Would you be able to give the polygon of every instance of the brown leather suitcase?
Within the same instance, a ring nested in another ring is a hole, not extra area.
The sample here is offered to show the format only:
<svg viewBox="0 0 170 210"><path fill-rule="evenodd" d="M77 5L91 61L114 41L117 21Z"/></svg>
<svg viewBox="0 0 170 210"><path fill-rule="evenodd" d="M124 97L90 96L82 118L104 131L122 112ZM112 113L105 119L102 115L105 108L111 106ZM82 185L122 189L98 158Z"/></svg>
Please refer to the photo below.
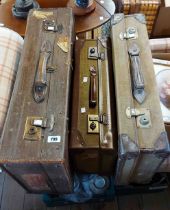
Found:
<svg viewBox="0 0 170 210"><path fill-rule="evenodd" d="M71 71L72 50L73 36L74 38L73 28L74 24L72 10L68 8L61 8L57 9L48 9L32 10L29 15L24 46L16 81L2 137L0 155L0 165L25 188L30 192L39 193L45 192L62 194L71 192L72 188L68 157L68 121L69 99Z"/></svg>
<svg viewBox="0 0 170 210"><path fill-rule="evenodd" d="M135 183L142 184L149 183L159 167L169 154L170 150L167 135L165 131L159 100L151 53L145 22L145 17L141 14L130 15L124 16L124 14L115 14L112 20L112 51L114 68L114 72L116 96L117 109L118 129L119 140L118 141L118 160L116 172L116 177L115 181L117 185L126 185L130 183Z"/></svg>
<svg viewBox="0 0 170 210"><path fill-rule="evenodd" d="M117 140L115 121L115 112L114 99L109 97L111 88L109 87L114 85L111 81L112 76L111 67L112 69L110 46L105 40L77 40L75 48L75 58L76 56L73 89L72 119L71 131L70 146L69 146L73 167L76 171L84 173L95 173L106 174L113 173L116 154L115 148L116 148L115 144ZM111 108L111 103L112 105L112 111Z"/></svg>

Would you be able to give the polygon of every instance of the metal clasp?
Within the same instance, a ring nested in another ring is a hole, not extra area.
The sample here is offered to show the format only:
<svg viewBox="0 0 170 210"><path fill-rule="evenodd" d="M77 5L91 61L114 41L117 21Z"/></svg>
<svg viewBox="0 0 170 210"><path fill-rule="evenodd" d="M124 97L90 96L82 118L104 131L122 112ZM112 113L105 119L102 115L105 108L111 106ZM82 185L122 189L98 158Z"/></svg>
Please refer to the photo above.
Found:
<svg viewBox="0 0 170 210"><path fill-rule="evenodd" d="M127 29L125 33L123 32L121 32L119 36L121 40L128 39L137 39L138 37L138 33L136 28L134 27L131 27L127 28Z"/></svg>
<svg viewBox="0 0 170 210"><path fill-rule="evenodd" d="M132 119L130 118L135 117L137 122L137 127L142 128L150 128L152 126L151 121L150 110L145 108L143 108L137 109L128 107L126 110L126 115L128 119Z"/></svg>
<svg viewBox="0 0 170 210"><path fill-rule="evenodd" d="M42 129L44 129L48 128L49 130L49 132L53 130L55 122L54 115L51 115L49 119L42 117L27 117L25 125L24 134L23 138L26 140L35 141L41 140L42 136Z"/></svg>
<svg viewBox="0 0 170 210"><path fill-rule="evenodd" d="M107 114L104 114L100 115L88 115L88 133L99 133L99 124L108 125L108 118Z"/></svg>
<svg viewBox="0 0 170 210"><path fill-rule="evenodd" d="M105 60L105 53L104 52L98 53L98 51L97 47L89 47L88 52L88 59L92 59L96 60L100 59L98 60Z"/></svg>
<svg viewBox="0 0 170 210"><path fill-rule="evenodd" d="M57 25L55 22L55 20L43 20L43 29L46 31L51 32L49 31L54 32L62 33L63 29L63 28L62 24Z"/></svg>

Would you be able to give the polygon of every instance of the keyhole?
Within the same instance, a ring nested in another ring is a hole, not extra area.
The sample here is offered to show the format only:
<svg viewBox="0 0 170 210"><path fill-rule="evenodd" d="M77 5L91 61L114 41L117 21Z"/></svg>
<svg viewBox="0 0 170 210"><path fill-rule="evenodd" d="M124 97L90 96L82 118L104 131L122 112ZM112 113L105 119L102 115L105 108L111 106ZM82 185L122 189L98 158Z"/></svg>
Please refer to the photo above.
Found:
<svg viewBox="0 0 170 210"><path fill-rule="evenodd" d="M30 135L34 135L37 131L38 130L34 127L30 127L29 132L28 132Z"/></svg>
<svg viewBox="0 0 170 210"><path fill-rule="evenodd" d="M91 130L94 130L96 127L96 125L93 121L90 125Z"/></svg>
<svg viewBox="0 0 170 210"><path fill-rule="evenodd" d="M146 125L149 124L149 120L148 117L144 116L142 116L140 120L140 122L142 125Z"/></svg>

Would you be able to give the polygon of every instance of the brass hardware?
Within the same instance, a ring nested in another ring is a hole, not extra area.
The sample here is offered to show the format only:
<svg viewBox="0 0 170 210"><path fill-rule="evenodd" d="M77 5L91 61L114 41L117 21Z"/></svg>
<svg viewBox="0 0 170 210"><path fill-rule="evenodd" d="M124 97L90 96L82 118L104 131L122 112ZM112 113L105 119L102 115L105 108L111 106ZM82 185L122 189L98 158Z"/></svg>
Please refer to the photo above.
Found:
<svg viewBox="0 0 170 210"><path fill-rule="evenodd" d="M55 20L43 20L43 29L46 31L51 32L49 31L54 32L62 33L63 29L63 25L61 24L57 25L55 22Z"/></svg>
<svg viewBox="0 0 170 210"><path fill-rule="evenodd" d="M99 128L98 115L88 115L88 133L99 133Z"/></svg>
<svg viewBox="0 0 170 210"><path fill-rule="evenodd" d="M88 133L99 133L99 124L108 125L108 118L107 114L104 114L100 115L88 115Z"/></svg>
<svg viewBox="0 0 170 210"><path fill-rule="evenodd" d="M39 125L43 122L43 118L41 117L27 117L25 125L24 134L23 138L25 139L23 140L37 141L41 140L42 133L42 129L41 126L36 126Z"/></svg>
<svg viewBox="0 0 170 210"><path fill-rule="evenodd" d="M54 115L51 115L49 121L47 118L41 117L27 117L25 125L24 134L23 138L26 140L34 141L38 141L41 140L42 136L42 129L44 129L48 128L49 132L51 132L53 130L55 122Z"/></svg>
<svg viewBox="0 0 170 210"><path fill-rule="evenodd" d="M100 59L101 60L105 60L105 53L104 52L100 53L98 53L98 51L97 47L89 47L88 52L88 59L92 59L96 60Z"/></svg>
<svg viewBox="0 0 170 210"><path fill-rule="evenodd" d="M134 108L131 109L129 106L126 110L126 115L130 120L133 117L135 117L137 122L137 127L142 128L150 128L152 126L151 121L150 110L145 108L136 109Z"/></svg>
<svg viewBox="0 0 170 210"><path fill-rule="evenodd" d="M128 39L137 39L138 37L138 33L136 28L134 27L131 27L127 28L127 29L125 33L123 32L121 32L119 36L121 40Z"/></svg>

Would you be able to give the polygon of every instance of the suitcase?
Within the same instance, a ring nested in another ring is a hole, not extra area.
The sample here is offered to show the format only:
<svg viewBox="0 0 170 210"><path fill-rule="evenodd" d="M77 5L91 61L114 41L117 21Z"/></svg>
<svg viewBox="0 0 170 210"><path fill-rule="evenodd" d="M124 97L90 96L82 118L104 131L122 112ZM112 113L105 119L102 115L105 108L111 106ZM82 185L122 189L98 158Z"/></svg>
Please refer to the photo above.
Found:
<svg viewBox="0 0 170 210"><path fill-rule="evenodd" d="M110 50L109 45L106 41L88 40L77 40L75 48L75 67L73 87L72 121L71 126L71 130L70 145L69 145L71 161L74 169L78 172L85 173L97 173L106 175L112 173L113 173L116 154L116 145L117 138L115 120L113 123L111 119L115 119L115 111L113 105L111 111L111 105L113 98L110 98L110 85L113 86L111 80L113 72L109 69L112 67Z"/></svg>
<svg viewBox="0 0 170 210"><path fill-rule="evenodd" d="M117 110L118 134L119 138L118 143L118 159L116 173L116 179L115 181L117 185L126 185L130 183L144 184L149 183L158 168L170 152L169 145L162 118L158 94L154 72L151 54L145 22L145 17L141 14L137 14L126 16L122 14L116 14L112 20L112 31L111 35L112 39L112 51L114 67L114 72L116 96Z"/></svg>
<svg viewBox="0 0 170 210"><path fill-rule="evenodd" d="M6 121L1 143L0 158L0 163L3 169L8 173L28 191L34 193L42 193L44 192L62 194L71 192L72 188L71 177L69 168L68 153L68 138L69 100L72 53L72 46L74 35L73 28L74 24L72 10L68 8L61 8L57 9L48 9L32 10L29 15L23 52L22 53L19 69Z"/></svg>
<svg viewBox="0 0 170 210"><path fill-rule="evenodd" d="M161 1L159 0L114 0L117 6L117 12L121 12L125 14L125 15L137 13L141 13L145 15L146 16L147 26L148 34L151 35L158 12L161 4Z"/></svg>

